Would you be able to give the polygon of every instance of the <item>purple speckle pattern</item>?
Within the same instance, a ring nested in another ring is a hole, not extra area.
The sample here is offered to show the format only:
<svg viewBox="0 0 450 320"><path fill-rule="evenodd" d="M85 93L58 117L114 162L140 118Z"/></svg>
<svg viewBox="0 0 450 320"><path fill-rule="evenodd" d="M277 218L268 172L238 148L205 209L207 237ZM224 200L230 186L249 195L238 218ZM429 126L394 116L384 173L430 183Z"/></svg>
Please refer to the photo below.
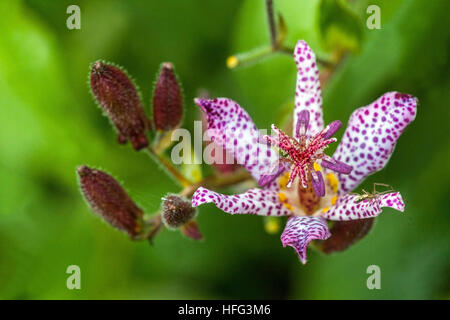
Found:
<svg viewBox="0 0 450 320"><path fill-rule="evenodd" d="M258 182L262 174L271 174L270 169L279 160L277 153L273 151L269 145L260 143L260 136L256 127L247 112L236 103L230 99L224 98L218 98L211 100L196 98L195 103L200 106L206 115L208 126L208 133L212 141L220 145L236 158L238 163L243 165Z"/></svg>
<svg viewBox="0 0 450 320"><path fill-rule="evenodd" d="M292 212L283 206L283 205L278 199L278 194L275 188L260 189L256 188L250 189L246 192L242 194L232 195L225 195L200 187L195 192L192 198L192 206L195 207L207 203L213 203L221 210L230 214L254 214L264 216L284 216L292 214ZM274 184L269 185L274 187Z"/></svg>
<svg viewBox="0 0 450 320"><path fill-rule="evenodd" d="M234 155L235 159L247 169L257 181L264 185L264 189L251 189L242 194L232 195L225 195L201 187L197 189L192 198L192 206L196 207L206 203L214 203L219 209L230 214L252 214L266 216L290 216L281 237L283 246L291 246L296 250L301 262L305 265L307 248L310 241L316 239L325 240L331 236L326 220L344 221L377 217L385 206L403 212L405 205L399 192L395 192L360 201L360 196L347 193L353 190L369 175L383 168L388 161L398 138L409 123L416 118L417 99L410 95L390 91L368 106L357 109L351 116L341 142L333 156L338 161L335 166L345 163L353 167L351 174L338 173L338 179L340 185L336 204L313 216L295 216L279 199L280 188L277 180L278 174L273 170L278 160L277 154L267 144L262 143L257 129L247 113L235 102L226 98L218 98L213 100L195 99L196 104L200 106L206 114L208 125L208 133L212 140ZM305 41L300 40L295 47L294 56L298 71L295 98L294 123L294 137L298 139L301 126L297 124L303 111L308 110L310 116L307 132L313 136L324 128L322 109L321 89L315 55ZM335 122L330 134L339 128L340 122ZM328 170L327 163L322 162L325 174Z"/></svg>
<svg viewBox="0 0 450 320"><path fill-rule="evenodd" d="M377 196L376 198L368 199L354 203L358 199L358 195L348 194L339 197L335 206L331 207L323 216L328 220L345 221L372 218L378 216L382 211L382 207L390 207L403 213L405 205L399 192L395 192Z"/></svg>
<svg viewBox="0 0 450 320"><path fill-rule="evenodd" d="M417 104L417 99L411 95L394 92L390 92L383 95L370 105L358 109L351 115L344 135L333 157L353 167L352 171L349 175L339 174L338 178L341 186L340 191L341 194L353 190L369 175L382 169L388 161L394 149L397 140L407 125L415 119Z"/></svg>
<svg viewBox="0 0 450 320"><path fill-rule="evenodd" d="M301 262L305 264L307 260L307 247L310 241L316 239L325 240L331 236L326 220L321 217L312 217L307 216L303 217L290 217L281 236L281 240L283 247L292 246L296 251Z"/></svg>
<svg viewBox="0 0 450 320"><path fill-rule="evenodd" d="M316 58L314 53L305 41L299 39L294 51L294 59L298 69L295 97L294 124L293 122L294 133L293 134L295 138L299 138L296 131L298 119L301 111L307 109L310 113L310 119L307 131L310 135L316 134L322 130L324 126L322 108L322 101L320 84L319 79L319 73L317 65Z"/></svg>

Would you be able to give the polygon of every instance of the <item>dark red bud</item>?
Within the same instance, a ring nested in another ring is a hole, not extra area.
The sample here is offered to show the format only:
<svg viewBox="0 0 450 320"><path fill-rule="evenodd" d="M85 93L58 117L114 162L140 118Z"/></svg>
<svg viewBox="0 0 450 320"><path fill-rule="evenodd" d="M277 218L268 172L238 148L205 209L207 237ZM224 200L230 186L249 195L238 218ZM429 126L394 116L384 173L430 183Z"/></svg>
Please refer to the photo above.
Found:
<svg viewBox="0 0 450 320"><path fill-rule="evenodd" d="M90 80L90 84L92 92L99 105L104 111L114 125L118 132L118 141L122 144L129 140L132 144L135 150L139 150L148 146L148 140L146 136L146 132L149 128L149 122L145 114L136 86L124 70L116 66L99 61L91 65Z"/></svg>
<svg viewBox="0 0 450 320"><path fill-rule="evenodd" d="M99 215L112 226L127 233L132 238L138 236L141 231L141 220L144 212L136 205L123 188L113 177L106 173L99 170L92 169L84 165L77 168L78 175L82 193L93 211Z"/></svg>
<svg viewBox="0 0 450 320"><path fill-rule="evenodd" d="M163 221L167 227L172 229L181 227L195 217L196 210L192 206L190 201L178 195L172 194L174 195L169 195L163 198L162 209L162 217Z"/></svg>
<svg viewBox="0 0 450 320"><path fill-rule="evenodd" d="M175 128L179 126L181 122L183 113L183 101L181 88L171 63L166 62L162 64L154 89L153 98L153 114L155 129L162 131L167 131Z"/></svg>
<svg viewBox="0 0 450 320"><path fill-rule="evenodd" d="M373 225L374 218L367 218L369 219L364 219L349 221L336 221L330 229L331 237L326 240L321 242L319 246L323 252L328 254L334 252L342 251L346 249L361 239L368 234Z"/></svg>

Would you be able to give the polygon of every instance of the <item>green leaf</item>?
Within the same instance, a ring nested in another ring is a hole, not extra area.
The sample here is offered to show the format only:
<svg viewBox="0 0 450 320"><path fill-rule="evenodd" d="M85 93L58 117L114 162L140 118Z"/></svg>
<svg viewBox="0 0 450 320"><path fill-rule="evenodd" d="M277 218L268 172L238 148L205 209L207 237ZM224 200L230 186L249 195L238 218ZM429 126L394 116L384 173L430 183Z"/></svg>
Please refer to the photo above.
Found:
<svg viewBox="0 0 450 320"><path fill-rule="evenodd" d="M358 52L360 49L363 36L362 23L358 16L348 8L345 2L341 0L322 0L320 5L319 16L319 28L323 43L327 50L331 50L339 54L345 51Z"/></svg>

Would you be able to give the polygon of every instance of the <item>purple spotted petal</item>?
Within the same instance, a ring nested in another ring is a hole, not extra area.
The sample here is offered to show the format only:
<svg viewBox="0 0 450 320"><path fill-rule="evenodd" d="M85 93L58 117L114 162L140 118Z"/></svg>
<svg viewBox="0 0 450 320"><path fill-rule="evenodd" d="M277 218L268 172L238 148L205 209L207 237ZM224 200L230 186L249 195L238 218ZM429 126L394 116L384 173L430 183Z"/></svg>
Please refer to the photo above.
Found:
<svg viewBox="0 0 450 320"><path fill-rule="evenodd" d="M339 174L339 180L341 185L340 194L353 190L369 175L382 169L388 161L394 149L397 140L407 125L414 120L416 115L417 99L413 96L396 92L390 92L383 95L370 105L358 109L351 115L344 135L333 157L353 167L352 171L349 175Z"/></svg>
<svg viewBox="0 0 450 320"><path fill-rule="evenodd" d="M382 211L382 207L390 207L396 210L403 212L405 206L402 198L399 192L378 195L376 199L368 199L355 203L355 200L358 200L358 195L347 194L338 198L336 205L332 207L322 216L329 220L345 221L377 217Z"/></svg>
<svg viewBox="0 0 450 320"><path fill-rule="evenodd" d="M322 101L318 67L316 63L316 58L314 53L305 41L299 40L294 50L294 59L298 70L296 88L295 99L294 122L293 126L294 130L294 135L297 139L297 124L301 110L308 110L310 113L310 119L308 127L308 132L310 136L316 134L323 129Z"/></svg>
<svg viewBox="0 0 450 320"><path fill-rule="evenodd" d="M252 175L258 181L263 174L272 174L268 171L279 159L277 153L273 151L269 145L259 143L260 135L251 119L245 110L239 106L236 102L226 98L218 98L213 100L201 99L195 99L195 103L200 106L206 115L208 126L208 134L214 142L219 144L228 152L234 156L238 163L243 165Z"/></svg>
<svg viewBox="0 0 450 320"><path fill-rule="evenodd" d="M306 263L306 253L309 242L316 239L325 240L331 236L325 219L321 217L312 217L307 216L303 217L290 217L281 236L281 241L284 247L291 246L295 249L299 257L300 261L304 264Z"/></svg>
<svg viewBox="0 0 450 320"><path fill-rule="evenodd" d="M251 189L242 194L232 195L225 195L200 187L195 192L192 199L192 206L196 207L205 203L213 203L221 210L230 214L253 214L265 216L283 216L292 214L292 212L283 206L283 204L279 201L278 194L275 190L269 189L259 189L257 188Z"/></svg>

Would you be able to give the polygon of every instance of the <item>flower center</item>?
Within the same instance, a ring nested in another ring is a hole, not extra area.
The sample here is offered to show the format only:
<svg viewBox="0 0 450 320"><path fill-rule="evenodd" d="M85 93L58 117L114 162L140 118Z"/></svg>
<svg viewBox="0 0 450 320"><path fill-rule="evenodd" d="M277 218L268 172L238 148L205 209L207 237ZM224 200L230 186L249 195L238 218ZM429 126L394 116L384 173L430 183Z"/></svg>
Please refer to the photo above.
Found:
<svg viewBox="0 0 450 320"><path fill-rule="evenodd" d="M334 174L330 172L325 175L325 182L326 195L323 197L318 197L315 193L311 181L313 180L308 178L309 184L305 189L302 185L299 178L296 178L293 187L287 189L287 184L289 180L289 173L287 172L281 176L278 181L280 191L278 195L278 200L296 216L318 216L328 211L330 207L336 205L338 188L339 183L337 178Z"/></svg>
<svg viewBox="0 0 450 320"><path fill-rule="evenodd" d="M267 141L278 148L281 154L281 161L289 163L291 166L289 179L287 185L288 189L292 184L298 175L299 176L301 185L304 190L304 198L312 190L318 198L325 196L325 186L323 177L320 171L316 169L318 159L323 167L342 173L349 174L353 168L344 163L328 156L324 153L324 149L331 143L338 139L332 137L336 131L340 128L341 122L337 120L331 123L320 132L313 137L309 138L307 134L307 129L309 122L309 111L303 110L299 115L297 123L296 132L297 139L289 136L272 124L272 128L278 136L273 137L268 135L264 136ZM312 197L308 196L314 203ZM315 206L307 205L311 208Z"/></svg>

